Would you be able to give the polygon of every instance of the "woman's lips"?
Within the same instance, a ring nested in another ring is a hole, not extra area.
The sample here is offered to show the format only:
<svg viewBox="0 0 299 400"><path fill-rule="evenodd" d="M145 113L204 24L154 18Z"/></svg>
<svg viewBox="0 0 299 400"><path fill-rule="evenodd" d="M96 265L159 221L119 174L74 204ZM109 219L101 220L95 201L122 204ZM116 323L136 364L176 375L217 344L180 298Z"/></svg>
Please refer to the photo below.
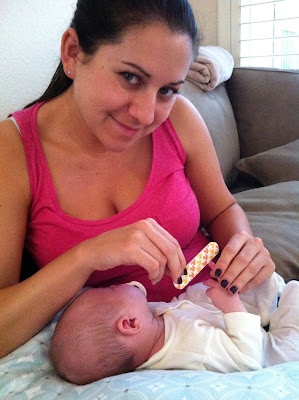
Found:
<svg viewBox="0 0 299 400"><path fill-rule="evenodd" d="M112 117L115 122L122 131L126 136L136 136L140 130L141 128L142 127L135 128L137 127L132 127L121 122Z"/></svg>

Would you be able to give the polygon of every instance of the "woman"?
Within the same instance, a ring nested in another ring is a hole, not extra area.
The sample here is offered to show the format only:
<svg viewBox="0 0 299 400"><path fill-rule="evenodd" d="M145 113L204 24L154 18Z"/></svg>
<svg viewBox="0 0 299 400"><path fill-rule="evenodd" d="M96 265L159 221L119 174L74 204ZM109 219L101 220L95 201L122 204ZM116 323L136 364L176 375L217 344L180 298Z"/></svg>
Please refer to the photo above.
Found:
<svg viewBox="0 0 299 400"><path fill-rule="evenodd" d="M178 280L187 262L204 247L208 240L199 229L199 222L220 246L222 253L211 274L232 294L254 287L272 274L274 265L261 240L253 237L245 215L225 186L212 142L204 122L189 102L178 94L197 49L197 29L191 9L186 0L138 0L129 2L124 0L79 0L71 26L63 35L61 43L61 63L46 93L30 107L13 114L13 118L0 123L0 157L0 219L1 245L0 278L0 358L35 335L85 285L103 285L138 280L146 286L149 300L170 300L177 292L172 283ZM41 269L28 279L19 282L21 260L24 244ZM195 282L205 277L201 274Z"/></svg>

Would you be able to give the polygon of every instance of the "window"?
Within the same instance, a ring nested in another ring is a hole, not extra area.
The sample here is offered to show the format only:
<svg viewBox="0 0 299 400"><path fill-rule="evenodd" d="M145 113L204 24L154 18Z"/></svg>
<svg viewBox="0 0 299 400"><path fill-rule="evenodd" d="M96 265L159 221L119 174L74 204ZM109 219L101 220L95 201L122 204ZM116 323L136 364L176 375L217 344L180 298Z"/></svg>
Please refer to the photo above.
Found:
<svg viewBox="0 0 299 400"><path fill-rule="evenodd" d="M219 45L228 49L233 54L236 66L266 67L284 69L299 69L299 0L219 0ZM230 18L226 26L224 20L228 13Z"/></svg>

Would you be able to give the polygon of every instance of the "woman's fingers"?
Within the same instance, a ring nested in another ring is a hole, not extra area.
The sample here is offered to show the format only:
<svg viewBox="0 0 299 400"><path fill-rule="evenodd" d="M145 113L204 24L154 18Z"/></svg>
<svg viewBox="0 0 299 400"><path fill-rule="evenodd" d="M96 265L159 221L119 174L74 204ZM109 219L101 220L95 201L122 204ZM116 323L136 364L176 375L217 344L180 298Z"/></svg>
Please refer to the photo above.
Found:
<svg viewBox="0 0 299 400"><path fill-rule="evenodd" d="M222 271L222 278L227 280L229 282L233 282L241 273L245 269L247 269L247 274L256 274L259 269L260 263L254 261L257 255L259 255L263 248L262 242L259 240L255 240L255 238L251 238L247 239L242 236L238 242L234 240L225 247L217 264L218 269L220 267Z"/></svg>
<svg viewBox="0 0 299 400"><path fill-rule="evenodd" d="M93 265L93 270L105 270L116 267L119 265L138 265L147 270L150 279L154 284L161 280L165 272L171 275L172 279L176 282L182 273L185 266L185 259L179 244L177 240L173 237L153 219L149 218L121 228L106 232L93 239L89 239L85 244L85 253L84 261L89 260L89 263Z"/></svg>
<svg viewBox="0 0 299 400"><path fill-rule="evenodd" d="M229 288L230 290L232 286L236 286L239 292L241 290L250 283L250 287L253 287L257 285L267 278L273 273L274 269L274 264L272 261L273 268L268 269L267 265L271 263L272 260L270 259L269 252L265 249L261 249L252 260L247 263L243 264L243 267L239 273L231 282L232 282Z"/></svg>
<svg viewBox="0 0 299 400"><path fill-rule="evenodd" d="M145 269L148 273L149 281L150 279L153 284L155 284L161 280L164 274L165 268L166 263L165 258L162 253L158 254L153 254L158 252L154 251L152 252L141 248L137 251L139 252L138 258L139 260L138 265Z"/></svg>
<svg viewBox="0 0 299 400"><path fill-rule="evenodd" d="M274 263L271 259L269 263L268 263L262 268L259 271L251 280L248 280L246 284L240 289L239 293L243 293L257 286L263 282L265 280L271 277L271 276L275 270L275 265Z"/></svg>
<svg viewBox="0 0 299 400"><path fill-rule="evenodd" d="M251 236L245 232L239 233L241 234L234 235L227 245L223 250L221 255L215 267L214 274L220 283L222 287L226 288L233 294L241 291L243 292L258 285L260 283L265 279L271 276L275 269L274 264L267 249L265 248L261 239Z"/></svg>
<svg viewBox="0 0 299 400"><path fill-rule="evenodd" d="M234 270L228 271L230 266L232 265L238 255L239 257L239 262L246 262L249 255L249 249L243 249L248 239L248 235L241 233L233 236L229 242L224 248L218 260L216 269L219 268L221 269L221 273L222 275L226 273L226 278L230 277L232 279L239 273ZM256 253L254 251L251 257ZM239 268L241 271L241 264Z"/></svg>
<svg viewBox="0 0 299 400"><path fill-rule="evenodd" d="M160 280L163 276L166 268L166 272L170 274L174 282L180 277L186 264L184 256L178 241L174 238L163 228L153 219L148 219L144 222L149 224L151 228L146 230L146 235L147 233L149 241L155 246L151 246L149 242L147 245L146 250L159 262L160 268L163 268L163 273L160 272Z"/></svg>

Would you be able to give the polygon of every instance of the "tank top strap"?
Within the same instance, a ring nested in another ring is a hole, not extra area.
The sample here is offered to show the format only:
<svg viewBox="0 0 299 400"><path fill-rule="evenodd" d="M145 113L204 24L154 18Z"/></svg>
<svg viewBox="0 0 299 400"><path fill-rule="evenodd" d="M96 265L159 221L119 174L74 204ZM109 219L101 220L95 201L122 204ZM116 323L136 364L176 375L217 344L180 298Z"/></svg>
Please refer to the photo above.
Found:
<svg viewBox="0 0 299 400"><path fill-rule="evenodd" d="M186 154L181 142L169 118L168 117L153 133L153 180L152 185L161 185L166 178L177 171L183 170L186 159Z"/></svg>
<svg viewBox="0 0 299 400"><path fill-rule="evenodd" d="M39 138L36 119L38 110L45 102L40 102L26 109L20 110L13 113L8 116L13 117L20 133L22 140L24 148L26 159L30 184L31 194L31 204L35 197L38 187L39 178L43 162L42 161L44 156Z"/></svg>
<svg viewBox="0 0 299 400"><path fill-rule="evenodd" d="M155 137L156 147L154 150L154 154L156 150L157 161L158 161L167 168L169 168L169 161L171 156L179 161L181 165L184 165L186 160L186 153L180 140L169 118L167 118L164 123L159 126L154 133ZM165 152L166 148L168 150Z"/></svg>

